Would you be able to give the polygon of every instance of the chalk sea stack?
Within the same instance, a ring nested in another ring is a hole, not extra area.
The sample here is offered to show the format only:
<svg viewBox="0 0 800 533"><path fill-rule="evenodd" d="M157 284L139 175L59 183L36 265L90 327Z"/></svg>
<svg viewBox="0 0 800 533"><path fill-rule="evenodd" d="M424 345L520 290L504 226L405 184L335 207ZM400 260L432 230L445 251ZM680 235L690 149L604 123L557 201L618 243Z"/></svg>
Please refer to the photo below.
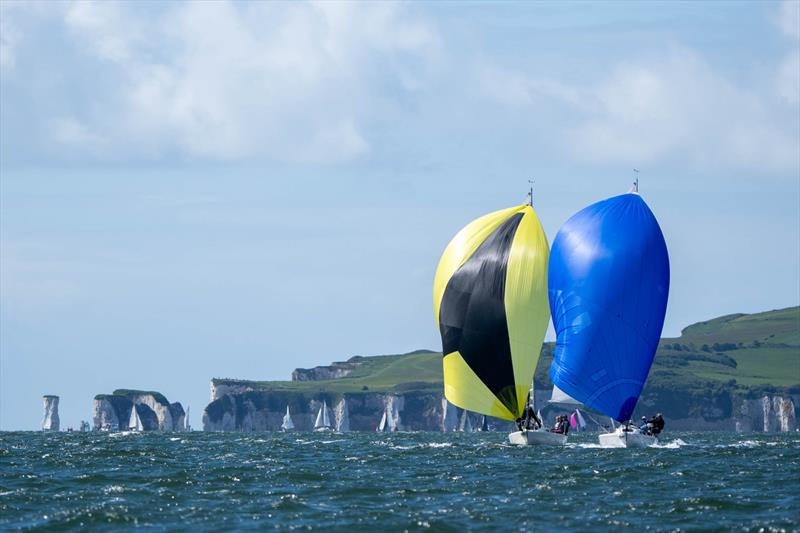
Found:
<svg viewBox="0 0 800 533"><path fill-rule="evenodd" d="M42 431L60 431L60 422L58 410L59 402L59 396L51 395L43 395L44 415L42 423Z"/></svg>

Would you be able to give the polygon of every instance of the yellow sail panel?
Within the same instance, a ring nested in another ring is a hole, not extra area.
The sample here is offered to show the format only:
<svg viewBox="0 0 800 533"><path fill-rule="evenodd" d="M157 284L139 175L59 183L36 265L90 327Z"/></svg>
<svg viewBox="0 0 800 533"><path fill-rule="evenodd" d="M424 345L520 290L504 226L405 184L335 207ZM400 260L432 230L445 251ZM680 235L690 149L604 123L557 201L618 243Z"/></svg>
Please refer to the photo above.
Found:
<svg viewBox="0 0 800 533"><path fill-rule="evenodd" d="M462 230L446 249L438 269L434 287L434 311L442 336L445 394L448 400L464 409L502 418L515 419L522 415L549 315L546 290L547 242L537 218L530 206L519 206L487 215L475 221Z"/></svg>
<svg viewBox="0 0 800 533"><path fill-rule="evenodd" d="M475 374L466 363L457 351L444 356L443 362L444 376L444 388L445 398L451 403L463 409L513 421L518 418L508 410Z"/></svg>
<svg viewBox="0 0 800 533"><path fill-rule="evenodd" d="M439 323L439 311L441 300L447 283L453 274L474 252L477 248L486 238L490 234L511 215L520 209L515 207L493 212L476 219L460 230L447 246L439 262L435 276L433 293L435 320Z"/></svg>
<svg viewBox="0 0 800 533"><path fill-rule="evenodd" d="M539 358L550 315L547 287L547 277L549 253L548 241L535 212L530 206L526 206L524 215L515 234L508 261L506 276L505 305L509 339L517 393L517 413L523 413L527 396Z"/></svg>

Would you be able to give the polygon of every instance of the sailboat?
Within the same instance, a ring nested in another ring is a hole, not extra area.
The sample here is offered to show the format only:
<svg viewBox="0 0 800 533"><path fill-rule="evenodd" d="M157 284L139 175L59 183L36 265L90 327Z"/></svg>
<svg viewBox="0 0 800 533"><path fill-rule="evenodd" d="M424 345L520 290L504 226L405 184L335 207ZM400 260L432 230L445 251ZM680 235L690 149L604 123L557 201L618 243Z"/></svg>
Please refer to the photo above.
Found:
<svg viewBox="0 0 800 533"><path fill-rule="evenodd" d="M281 430L285 432L293 430L295 427L290 414L289 410L289 406L287 404L286 413L282 420Z"/></svg>
<svg viewBox="0 0 800 533"><path fill-rule="evenodd" d="M314 427L314 431L318 432L329 431L333 431L333 426L331 422L330 410L328 408L325 400L323 400L323 405L320 409L317 416Z"/></svg>
<svg viewBox="0 0 800 533"><path fill-rule="evenodd" d="M669 287L669 261L665 240L655 217L639 194L638 179L630 193L613 197L588 206L569 219L558 232L551 251L548 277L550 306L557 338L555 351L550 373L556 393L602 413L623 424L612 432L599 435L603 446L625 447L649 446L657 442L655 437L641 433L629 423L653 361L663 326Z"/></svg>
<svg viewBox="0 0 800 533"><path fill-rule="evenodd" d="M481 432L485 432L489 431L488 422L486 415L482 415L481 423L480 428L477 430Z"/></svg>
<svg viewBox="0 0 800 533"><path fill-rule="evenodd" d="M143 427L140 419L138 415L135 402L132 406L127 429L131 431L142 431Z"/></svg>
<svg viewBox="0 0 800 533"><path fill-rule="evenodd" d="M382 433L383 432L388 432L389 428L387 422L387 415L385 409L382 416L382 417L377 427L376 428L376 432Z"/></svg>
<svg viewBox="0 0 800 533"><path fill-rule="evenodd" d="M486 415L513 421L521 419L550 315L547 299L547 269L549 249L547 239L530 202L526 204L490 213L471 222L456 234L443 253L436 271L433 292L435 318L442 337L444 393L447 400L460 408ZM522 430L508 436L512 443L526 444L537 442L535 434L545 432Z"/></svg>
<svg viewBox="0 0 800 533"><path fill-rule="evenodd" d="M185 414L185 425L184 430L187 432L191 432L192 428L190 422L190 406L187 405L186 411Z"/></svg>

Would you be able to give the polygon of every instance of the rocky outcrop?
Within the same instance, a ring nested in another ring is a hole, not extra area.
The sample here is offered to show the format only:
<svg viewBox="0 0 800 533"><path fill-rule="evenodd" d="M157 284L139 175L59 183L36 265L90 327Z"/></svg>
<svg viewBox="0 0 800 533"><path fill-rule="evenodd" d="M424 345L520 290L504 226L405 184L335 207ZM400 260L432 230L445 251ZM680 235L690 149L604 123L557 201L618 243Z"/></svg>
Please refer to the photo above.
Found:
<svg viewBox="0 0 800 533"><path fill-rule="evenodd" d="M42 423L42 430L47 431L59 431L60 427L60 420L58 411L59 401L59 397L52 395L43 395L44 411L44 415Z"/></svg>
<svg viewBox="0 0 800 533"><path fill-rule="evenodd" d="M358 366L362 358L355 357L345 362L335 362L330 365L323 366L319 366L309 369L298 368L293 371L291 377L292 381L315 381L337 379L347 376Z"/></svg>
<svg viewBox="0 0 800 533"><path fill-rule="evenodd" d="M93 404L93 429L107 431L126 430L131 428L132 410L135 408L141 429L145 431L181 431L185 430L184 410L179 402L170 404L164 396L158 392L120 389L111 394L102 394L95 396Z"/></svg>
<svg viewBox="0 0 800 533"><path fill-rule="evenodd" d="M335 429L339 432L346 432L350 431L349 410L346 397L343 397L336 405L333 411L335 420Z"/></svg>

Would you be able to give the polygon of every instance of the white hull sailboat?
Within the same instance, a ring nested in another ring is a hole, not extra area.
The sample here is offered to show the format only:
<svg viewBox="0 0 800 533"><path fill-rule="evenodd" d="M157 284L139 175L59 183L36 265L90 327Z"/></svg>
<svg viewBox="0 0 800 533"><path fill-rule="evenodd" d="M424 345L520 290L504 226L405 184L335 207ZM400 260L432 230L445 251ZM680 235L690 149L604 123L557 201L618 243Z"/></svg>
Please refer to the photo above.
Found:
<svg viewBox="0 0 800 533"><path fill-rule="evenodd" d="M286 413L282 420L281 431L287 432L293 430L295 427L289 411L289 407L287 404Z"/></svg>
<svg viewBox="0 0 800 533"><path fill-rule="evenodd" d="M441 257L434 281L434 313L442 338L444 395L448 402L466 411L516 422L522 418L528 401L526 397L536 368L550 315L546 282L549 250L547 239L532 206L532 190L528 203L487 214L469 223L451 240ZM534 433L531 439L537 439L539 432L530 432L509 435L510 441L529 444L527 433ZM462 418L459 430L473 429L467 414ZM549 435L542 435L543 439L553 440Z"/></svg>
<svg viewBox="0 0 800 533"><path fill-rule="evenodd" d="M132 406L131 413L127 430L136 432L141 431L143 428L136 409L136 405L135 402Z"/></svg>
<svg viewBox="0 0 800 533"><path fill-rule="evenodd" d="M643 434L639 429L632 426L621 425L612 432L600 434L599 439L600 444L604 447L617 448L644 448L652 446L659 442L655 436Z"/></svg>
<svg viewBox="0 0 800 533"><path fill-rule="evenodd" d="M631 191L593 204L577 212L561 228L553 241L547 278L551 310L556 337L556 347L550 369L556 403L577 402L624 424L598 436L603 447L628 448L653 446L657 441L654 436L642 433L629 423L651 368L663 327L670 282L668 253L664 236L653 213L638 193L638 177ZM575 412L576 426L583 422L579 412Z"/></svg>
<svg viewBox="0 0 800 533"><path fill-rule="evenodd" d="M545 429L538 429L534 430L524 430L510 433L508 437L511 444L516 445L538 445L561 446L565 445L567 441L567 436L562 434L552 432Z"/></svg>
<svg viewBox="0 0 800 533"><path fill-rule="evenodd" d="M323 404L318 413L315 423L314 430L316 432L330 432L335 431L331 422L330 410L327 407L326 401L324 399Z"/></svg>

